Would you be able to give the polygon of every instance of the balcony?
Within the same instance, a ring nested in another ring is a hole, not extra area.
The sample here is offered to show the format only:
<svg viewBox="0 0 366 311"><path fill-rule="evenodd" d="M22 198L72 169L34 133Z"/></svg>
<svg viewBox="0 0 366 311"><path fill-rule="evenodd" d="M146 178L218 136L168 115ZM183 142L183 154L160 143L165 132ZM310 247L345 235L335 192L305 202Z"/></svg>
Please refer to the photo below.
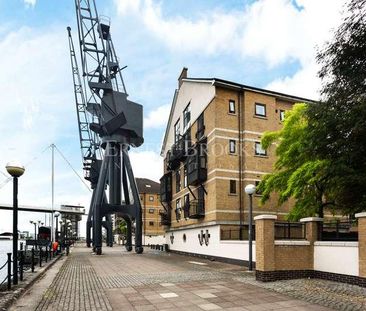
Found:
<svg viewBox="0 0 366 311"><path fill-rule="evenodd" d="M171 172L164 174L163 176L160 180L160 196L161 202L170 202L172 199L172 176Z"/></svg>
<svg viewBox="0 0 366 311"><path fill-rule="evenodd" d="M170 226L171 224L171 215L170 211L166 211L165 209L165 211L158 213L160 214L161 224L164 226Z"/></svg>
<svg viewBox="0 0 366 311"><path fill-rule="evenodd" d="M202 183L207 180L207 160L206 145L200 143L192 147L189 153L187 160L187 179L188 185L194 186Z"/></svg>
<svg viewBox="0 0 366 311"><path fill-rule="evenodd" d="M205 215L205 211L204 200L200 200L200 199L198 200L193 200L189 202L189 218L194 219L199 219L204 217Z"/></svg>
<svg viewBox="0 0 366 311"><path fill-rule="evenodd" d="M183 207L183 216L185 219L189 218L189 216L190 202L189 201L185 202L185 203Z"/></svg>
<svg viewBox="0 0 366 311"><path fill-rule="evenodd" d="M185 135L181 136L180 137L177 142L173 145L167 155L169 157L167 158L169 167L173 170L179 167L180 163L184 161L186 159L187 155L188 149L190 146L191 141L190 136L190 130L188 130Z"/></svg>

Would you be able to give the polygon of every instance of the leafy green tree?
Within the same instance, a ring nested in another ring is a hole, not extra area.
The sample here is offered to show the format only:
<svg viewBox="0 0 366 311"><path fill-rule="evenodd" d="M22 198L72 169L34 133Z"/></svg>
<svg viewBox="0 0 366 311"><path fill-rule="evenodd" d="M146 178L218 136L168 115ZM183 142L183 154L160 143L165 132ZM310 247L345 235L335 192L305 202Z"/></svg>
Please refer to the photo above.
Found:
<svg viewBox="0 0 366 311"><path fill-rule="evenodd" d="M319 54L317 58L322 67L319 75L323 82L321 93L323 99L317 103L295 105L293 110L287 114L283 129L277 132L266 133L262 140L263 147L267 148L274 143L278 145L276 152L278 159L273 173L266 176L260 184L258 189L263 192L262 202L267 201L272 192L278 192L280 204L291 198L295 198L295 208L290 212L289 219L297 219L304 216L317 215L322 216L325 207L344 215L349 215L366 209L366 0L351 0L343 22L335 32L334 37Z"/></svg>
<svg viewBox="0 0 366 311"><path fill-rule="evenodd" d="M286 113L283 129L275 132L266 132L262 139L262 144L263 148L267 149L272 145L276 145L276 150L277 160L274 168L274 172L265 176L259 185L259 190L262 194L261 202L265 203L273 192L277 193L279 197L278 203L281 204L287 201L291 198L294 198L296 202L288 217L291 220L296 220L302 217L313 215L323 216L324 207L329 207L333 206L333 201L329 200L328 189L330 186L331 180L328 168L329 164L328 160L324 160L314 157L308 143L309 139L308 122L306 113L307 109L307 104L295 104L292 110Z"/></svg>
<svg viewBox="0 0 366 311"><path fill-rule="evenodd" d="M323 82L321 94L323 99L320 103L309 105L308 114L310 136L309 143L317 157L325 160L331 163L334 186L332 193L339 209L346 213L358 212L366 209L366 0L351 0L348 6L348 11L341 26L336 30L333 38L318 55L318 62L323 66L319 74Z"/></svg>
<svg viewBox="0 0 366 311"><path fill-rule="evenodd" d="M117 217L116 221L116 225L114 234L117 234L126 235L127 231L127 225L124 219L120 217Z"/></svg>

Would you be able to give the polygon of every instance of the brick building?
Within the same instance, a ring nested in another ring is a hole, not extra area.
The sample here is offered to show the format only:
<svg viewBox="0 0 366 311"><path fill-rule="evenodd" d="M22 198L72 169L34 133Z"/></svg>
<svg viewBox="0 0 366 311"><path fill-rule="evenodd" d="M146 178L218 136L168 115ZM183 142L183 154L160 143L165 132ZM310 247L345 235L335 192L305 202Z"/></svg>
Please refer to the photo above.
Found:
<svg viewBox="0 0 366 311"><path fill-rule="evenodd" d="M187 74L188 68L184 68L178 80L178 88L175 92L160 156L164 157L164 175L161 179L161 200L164 207L162 221L171 237L178 233L186 239L188 234L192 234L193 238L198 235L190 229L199 229L198 233L206 231L208 227L219 226L219 231L233 230L244 231L247 220L249 201L243 190L248 183L257 184L263 175L271 172L275 159L274 146L266 151L261 148L260 140L264 132L281 129L285 111L290 109L295 102L310 102L306 99L214 78L189 78ZM276 198L271 199L264 207L259 207L260 194L255 194L254 199L254 207L253 216L264 213L277 215L279 219L283 218L289 210L289 202L278 208Z"/></svg>
<svg viewBox="0 0 366 311"><path fill-rule="evenodd" d="M149 179L143 178L136 178L136 181L140 197L141 204L143 212L142 218L143 220L143 236L156 236L165 234L164 228L161 223L159 212L162 208L160 201L160 184L156 182Z"/></svg>

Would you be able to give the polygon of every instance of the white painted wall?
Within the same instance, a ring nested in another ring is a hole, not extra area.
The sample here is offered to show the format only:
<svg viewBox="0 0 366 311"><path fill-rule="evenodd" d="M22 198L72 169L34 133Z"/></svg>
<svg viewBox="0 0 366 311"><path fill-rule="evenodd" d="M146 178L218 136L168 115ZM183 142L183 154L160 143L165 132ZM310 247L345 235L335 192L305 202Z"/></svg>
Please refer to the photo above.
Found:
<svg viewBox="0 0 366 311"><path fill-rule="evenodd" d="M348 275L359 276L359 261L358 242L322 242L318 241L320 242L315 242L314 251L314 270Z"/></svg>
<svg viewBox="0 0 366 311"><path fill-rule="evenodd" d="M166 243L166 237L165 235L149 236L147 235L142 237L142 241L143 241L145 246L146 245L158 244L162 245Z"/></svg>
<svg viewBox="0 0 366 311"><path fill-rule="evenodd" d="M180 230L172 232L172 231L166 233L166 242L169 246L171 250L193 253L204 255L221 257L240 260L244 260L248 261L249 257L249 252L248 241L236 241L230 240L224 241L220 241L220 225L215 225L213 226L208 226L195 229L190 229ZM201 247L198 237L202 230L206 233L206 228L209 232L210 236L208 247L204 243ZM253 261L255 261L255 241L253 241ZM170 237L173 232L174 240L173 244L170 242ZM183 234L186 234L186 242L183 241Z"/></svg>
<svg viewBox="0 0 366 311"><path fill-rule="evenodd" d="M180 126L181 134L183 134L183 111L190 101L191 113L191 125L195 121L208 105L215 95L215 87L211 83L197 82L184 81L180 88L178 92L176 104L173 113L170 126L169 130L167 128L168 134L164 152L164 158L167 152L174 143L174 126L179 118L180 122ZM192 133L192 138L193 138L195 133Z"/></svg>

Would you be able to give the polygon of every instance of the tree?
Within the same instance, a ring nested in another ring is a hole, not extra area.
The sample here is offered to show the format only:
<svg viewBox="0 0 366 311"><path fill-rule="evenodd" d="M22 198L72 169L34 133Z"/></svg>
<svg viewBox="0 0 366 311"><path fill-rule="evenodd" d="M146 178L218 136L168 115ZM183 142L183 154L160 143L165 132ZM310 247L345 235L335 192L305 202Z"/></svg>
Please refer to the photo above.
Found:
<svg viewBox="0 0 366 311"><path fill-rule="evenodd" d="M276 150L277 160L274 168L274 172L265 176L259 185L258 189L262 194L261 202L265 203L273 192L278 193L279 197L278 203L281 204L293 197L296 201L295 205L288 216L289 220L296 220L302 217L316 215L323 216L323 211L326 206L330 207L334 205L328 192L332 182L329 167L330 163L326 160L315 158L312 151L309 147L309 137L307 113L307 104L295 104L292 110L286 113L283 129L275 132L266 132L262 139L262 144L263 148L268 149L272 144L276 145Z"/></svg>
<svg viewBox="0 0 366 311"><path fill-rule="evenodd" d="M348 11L341 26L337 29L331 42L327 43L324 49L318 53L317 59L322 68L319 74L323 82L321 93L323 99L317 103L295 105L293 110L286 115L283 129L277 132L266 133L261 141L265 149L274 143L278 144L276 152L278 159L273 173L265 176L258 189L263 193L262 202L267 201L272 192L278 192L280 204L292 198L296 201L294 209L290 213L289 218L294 219L317 214L322 217L325 206L346 216L366 209L366 0L351 0L348 6Z"/></svg>
<svg viewBox="0 0 366 311"><path fill-rule="evenodd" d="M334 184L333 195L339 209L346 213L358 212L366 209L366 0L352 0L348 6L348 11L341 26L337 29L331 42L327 43L324 49L318 53L317 60L323 66L319 74L323 82L321 93L323 99L320 103L309 105L308 114L310 136L309 143L317 157L329 161L332 165Z"/></svg>
<svg viewBox="0 0 366 311"><path fill-rule="evenodd" d="M127 225L125 221L122 217L117 217L116 222L115 230L114 234L125 235L126 235L127 231Z"/></svg>

